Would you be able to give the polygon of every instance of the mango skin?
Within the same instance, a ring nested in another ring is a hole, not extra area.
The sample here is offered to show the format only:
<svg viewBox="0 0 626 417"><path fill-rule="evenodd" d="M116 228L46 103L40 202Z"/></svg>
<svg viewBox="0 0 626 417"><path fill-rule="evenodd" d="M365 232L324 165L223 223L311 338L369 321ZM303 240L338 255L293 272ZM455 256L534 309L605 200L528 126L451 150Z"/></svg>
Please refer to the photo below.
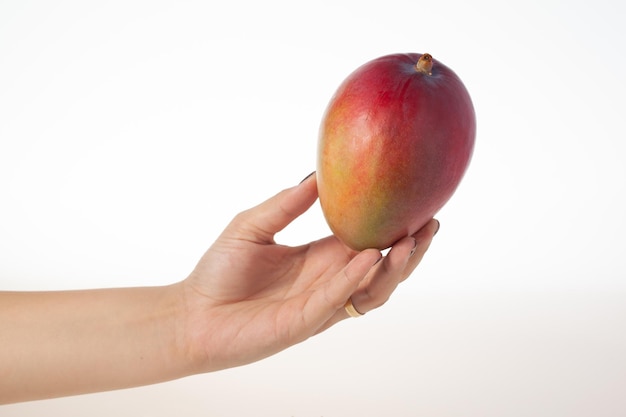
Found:
<svg viewBox="0 0 626 417"><path fill-rule="evenodd" d="M322 120L318 142L317 175L320 204L326 220L333 234L349 247L359 251L368 248L386 249L403 237L413 234L429 221L446 203L456 190L467 169L473 152L476 132L475 112L469 93L460 79L452 70L434 59L430 75L414 69L422 53L384 55L365 64L349 75L339 87L329 103Z"/></svg>

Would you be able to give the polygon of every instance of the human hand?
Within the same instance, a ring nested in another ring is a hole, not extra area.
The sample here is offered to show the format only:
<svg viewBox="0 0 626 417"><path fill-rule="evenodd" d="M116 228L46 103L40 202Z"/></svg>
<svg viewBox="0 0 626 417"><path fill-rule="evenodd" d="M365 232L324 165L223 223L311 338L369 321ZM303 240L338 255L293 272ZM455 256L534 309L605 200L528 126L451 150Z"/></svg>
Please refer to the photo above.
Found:
<svg viewBox="0 0 626 417"><path fill-rule="evenodd" d="M201 259L191 274L182 284L184 290L186 310L183 331L186 349L202 372L211 371L250 363L271 355L313 336L349 316L343 306L349 298L359 312L365 313L384 304L399 283L407 278L420 262L439 226L437 220L432 220L418 232L396 242L384 258L377 249L369 249L359 252L353 251L333 236L299 246L292 247L275 243L274 236L313 204L317 198L316 176L312 175L297 186L284 190L261 204L237 215Z"/></svg>
<svg viewBox="0 0 626 417"><path fill-rule="evenodd" d="M365 313L383 304L401 281L407 278L423 257L439 224L434 219L418 232L397 242L383 258L377 249L354 252L332 236L300 246L292 247L276 244L274 236L313 204L317 197L316 176L312 176L299 185L285 190L261 204L236 216L201 259L189 277L173 285L65 291L22 292L0 291L0 339L6 342L0 350L0 369L6 370L11 378L0 378L0 404L139 386L245 364L267 357L322 331L348 316L344 303L350 299L358 311Z"/></svg>

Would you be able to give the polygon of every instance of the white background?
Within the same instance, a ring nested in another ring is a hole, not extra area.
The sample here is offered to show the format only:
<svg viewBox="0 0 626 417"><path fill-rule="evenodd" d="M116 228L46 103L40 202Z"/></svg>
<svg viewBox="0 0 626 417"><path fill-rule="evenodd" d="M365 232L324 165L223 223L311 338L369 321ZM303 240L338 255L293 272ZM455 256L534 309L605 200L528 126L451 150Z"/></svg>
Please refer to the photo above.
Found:
<svg viewBox="0 0 626 417"><path fill-rule="evenodd" d="M61 289L170 284L183 278L233 215L298 182L315 168L317 133L323 110L338 84L357 66L380 55L398 52L428 52L458 72L473 97L479 126L473 162L457 193L437 216L443 225L423 263L382 308L358 320L345 321L323 334L262 362L243 367L142 388L0 407L1 416L348 416L626 416L626 239L625 29L623 4L612 0L499 2L486 1L278 2L140 1L100 2L64 1L0 1L0 286L8 290ZM303 243L329 234L317 204L278 238L282 243Z"/></svg>

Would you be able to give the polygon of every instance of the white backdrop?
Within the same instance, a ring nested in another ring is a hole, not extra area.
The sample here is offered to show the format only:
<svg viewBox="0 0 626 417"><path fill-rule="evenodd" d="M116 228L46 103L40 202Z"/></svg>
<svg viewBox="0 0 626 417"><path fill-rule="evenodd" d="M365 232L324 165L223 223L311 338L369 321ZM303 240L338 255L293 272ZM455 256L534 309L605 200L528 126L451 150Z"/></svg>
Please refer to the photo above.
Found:
<svg viewBox="0 0 626 417"><path fill-rule="evenodd" d="M458 72L474 99L479 127L473 162L457 193L438 216L442 227L423 263L385 306L362 319L343 322L327 332L264 361L249 366L141 388L0 407L2 417L19 416L325 416L622 416L626 414L626 259L624 255L626 172L624 6L610 0L564 2L544 0L517 3L484 1L285 2L129 1L91 2L0 1L0 288L10 290L87 288L167 284L183 278L233 215L302 180L315 166L317 133L323 110L338 84L357 66L380 55L398 52L428 52ZM303 243L329 234L317 204L278 238L285 243Z"/></svg>

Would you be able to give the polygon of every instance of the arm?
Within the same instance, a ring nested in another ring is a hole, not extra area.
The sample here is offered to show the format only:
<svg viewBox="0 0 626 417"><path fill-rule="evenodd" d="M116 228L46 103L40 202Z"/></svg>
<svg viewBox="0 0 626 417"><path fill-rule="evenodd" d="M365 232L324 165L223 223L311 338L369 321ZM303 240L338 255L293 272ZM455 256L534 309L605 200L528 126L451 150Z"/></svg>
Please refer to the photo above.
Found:
<svg viewBox="0 0 626 417"><path fill-rule="evenodd" d="M5 403L116 389L149 384L250 363L269 356L318 333L349 316L342 306L350 297L358 311L366 312L382 305L400 282L408 277L424 255L439 224L435 219L418 232L397 242L383 259L378 250L370 249L356 253L331 236L300 246L290 247L274 243L274 235L311 206L317 197L315 175L299 185L285 190L256 207L237 215L203 257L185 280L170 286L51 292L0 292L0 403Z"/></svg>
<svg viewBox="0 0 626 417"><path fill-rule="evenodd" d="M0 403L46 398L129 387L176 378L191 372L190 365L179 350L177 321L181 318L180 284L165 287L127 288L76 291L42 292L0 292Z"/></svg>

